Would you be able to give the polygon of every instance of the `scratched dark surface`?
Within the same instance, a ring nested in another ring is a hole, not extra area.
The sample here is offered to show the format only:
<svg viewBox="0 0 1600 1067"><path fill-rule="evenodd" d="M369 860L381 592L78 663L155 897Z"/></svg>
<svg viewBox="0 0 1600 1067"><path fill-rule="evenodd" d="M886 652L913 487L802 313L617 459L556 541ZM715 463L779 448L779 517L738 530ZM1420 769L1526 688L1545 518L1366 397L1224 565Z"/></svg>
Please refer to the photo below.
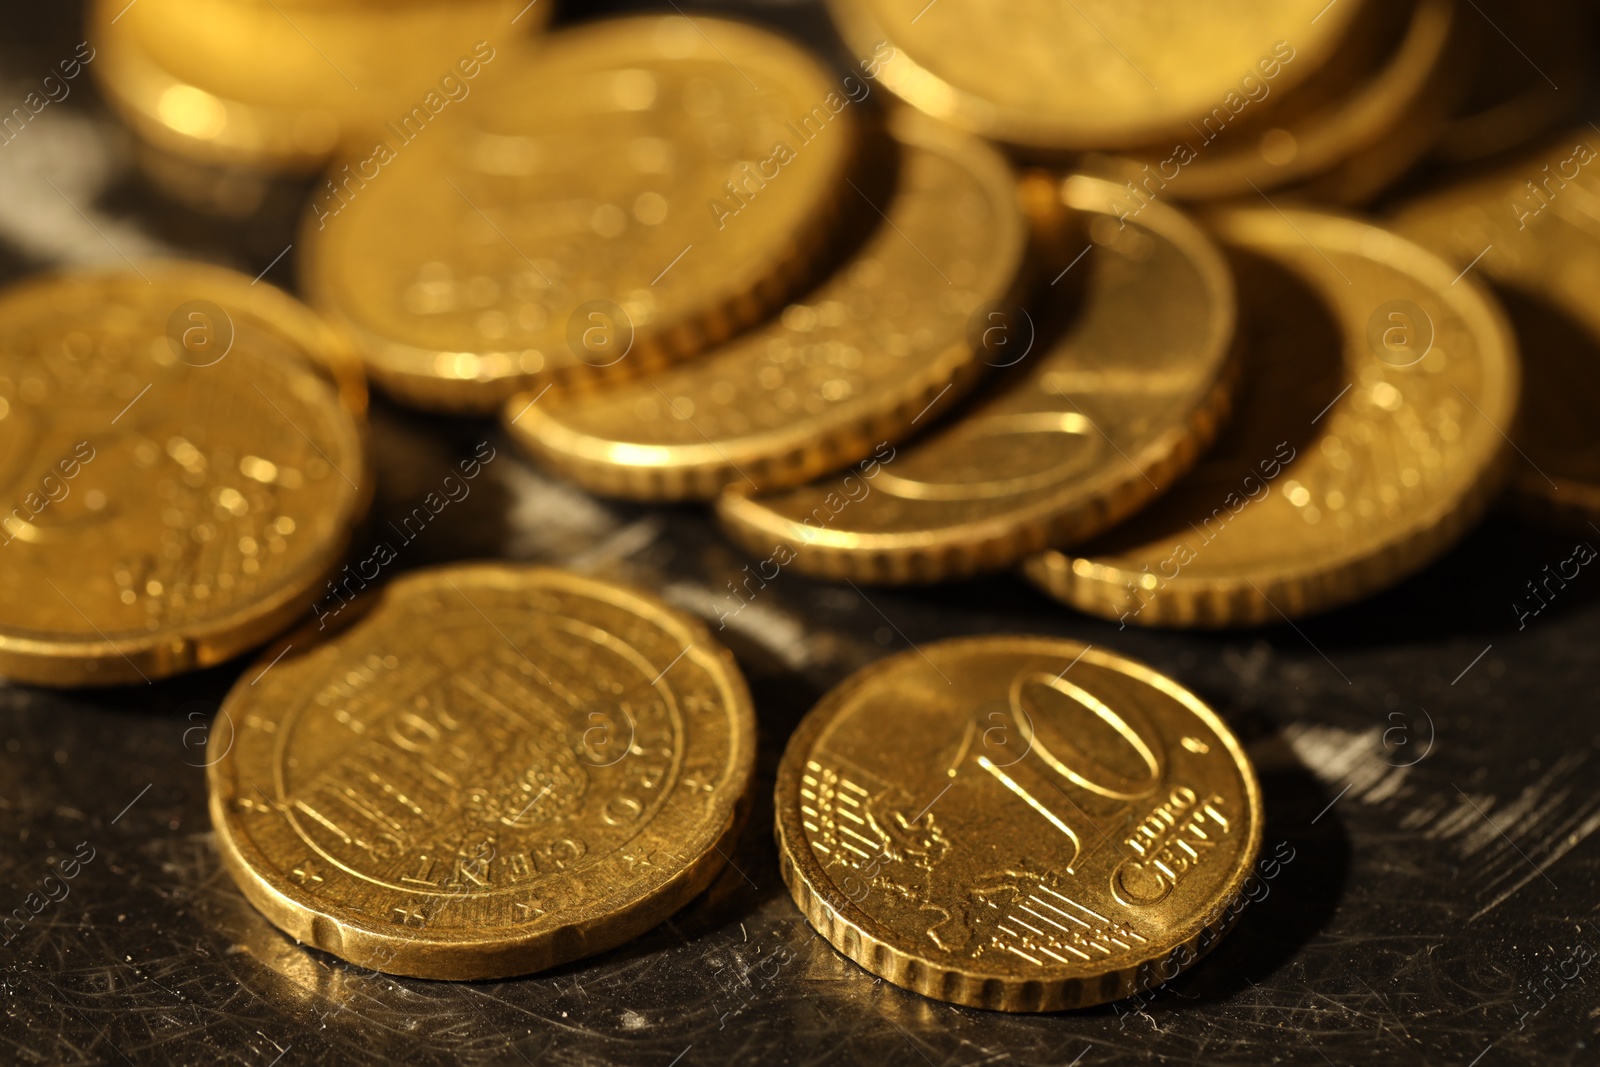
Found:
<svg viewBox="0 0 1600 1067"><path fill-rule="evenodd" d="M0 947L0 1062L283 1065L395 1061L418 1064L1082 1064L1600 1063L1600 719L1600 574L1585 571L1520 630L1512 605L1528 582L1600 534L1548 531L1500 513L1424 574L1369 602L1301 625L1214 635L1127 631L1068 612L1011 577L925 590L856 592L784 574L723 631L755 689L763 740L757 803L729 870L691 907L635 943L555 972L512 981L458 984L389 979L298 946L253 912L220 869L206 813L202 758L205 724L247 660L183 679L119 691L59 692L0 686L0 912L20 906L58 859L94 852L61 898ZM859 666L914 642L989 631L1059 633L1142 658L1206 697L1245 740L1266 788L1266 854L1289 856L1214 955L1149 999L1053 1017L1008 1016L947 1006L886 985L845 960L808 928L780 883L770 831L772 774L784 739L815 698ZM538 474L490 424L421 418L379 402L374 421L379 517L406 512L483 439L499 451L471 492L402 552L397 568L489 555L550 562L634 582L713 618L741 560L699 509L604 504ZM167 252L212 259L255 275L293 239L293 206L240 223L215 223L164 202L135 176L128 143L85 79L0 152L0 272L7 281L53 265ZM80 37L75 6L11 3L0 5L0 87L7 111ZM745 3L739 8L824 42L811 4ZM266 276L292 287L292 250Z"/></svg>

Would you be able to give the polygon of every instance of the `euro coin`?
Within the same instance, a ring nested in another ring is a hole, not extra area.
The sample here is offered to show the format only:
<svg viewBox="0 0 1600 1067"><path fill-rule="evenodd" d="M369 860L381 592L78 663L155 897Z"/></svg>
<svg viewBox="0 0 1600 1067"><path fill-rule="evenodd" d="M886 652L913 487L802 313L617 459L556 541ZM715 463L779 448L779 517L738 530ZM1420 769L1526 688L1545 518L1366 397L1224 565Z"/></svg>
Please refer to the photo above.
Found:
<svg viewBox="0 0 1600 1067"><path fill-rule="evenodd" d="M1584 126L1489 175L1426 196L1402 206L1394 222L1396 229L1495 285L1509 309L1526 372L1521 416L1513 435L1520 455L1513 462L1510 493L1524 511L1579 526L1600 520L1600 437L1594 429L1594 413L1600 409L1600 312L1593 297L1600 288L1600 135Z"/></svg>
<svg viewBox="0 0 1600 1067"><path fill-rule="evenodd" d="M1026 571L1036 583L1068 604L1130 625L1241 626L1281 621L1355 600L1398 581L1442 552L1467 530L1502 484L1521 379L1515 344L1499 306L1458 268L1380 226L1326 212L1236 209L1212 217L1213 230L1235 255L1247 355L1234 416L1214 447L1187 479L1129 520L1084 545L1031 558Z"/></svg>
<svg viewBox="0 0 1600 1067"><path fill-rule="evenodd" d="M656 925L704 889L723 866L741 818L754 763L755 727L748 690L732 658L700 623L629 589L567 573L512 565L474 564L414 572L357 600L323 632L312 626L268 654L240 680L221 707L208 741L210 811L224 863L245 896L274 924L304 943L377 971L434 979L492 978L528 973L613 947Z"/></svg>
<svg viewBox="0 0 1600 1067"><path fill-rule="evenodd" d="M801 912L834 947L872 973L923 995L972 1007L1027 1012L1087 1007L1155 988L1209 950L1230 926L1261 841L1263 813L1256 773L1225 723L1197 697L1152 669L1114 654L1051 637L997 636L945 641L890 657L858 672L822 698L791 738L779 767L775 804L781 871Z"/></svg>
<svg viewBox="0 0 1600 1067"><path fill-rule="evenodd" d="M1282 89L1306 80L1336 50L1364 4L1350 0L1330 6L1325 0L1207 0L1159 7L1108 0L1084 0L1066 5L1043 0L829 0L830 13L864 70L913 106L970 131L1029 150L1134 149L1174 135L1189 136L1191 125L1271 79Z"/></svg>
<svg viewBox="0 0 1600 1067"><path fill-rule="evenodd" d="M857 148L861 96L796 47L766 31L718 19L649 16L599 22L565 30L466 104L450 125L410 138L402 132L332 176L333 189L314 195L305 223L305 285L313 303L359 337L372 379L409 404L443 410L491 412L517 391L632 377L698 351L751 323L800 284L830 234Z"/></svg>
<svg viewBox="0 0 1600 1067"><path fill-rule="evenodd" d="M229 271L192 264L148 263L133 269L84 271L31 281L0 294L0 552L8 579L0 585L0 675L49 686L143 682L222 661L270 637L308 609L311 594L338 560L372 492L364 452L364 388L349 349L322 321L287 295Z"/></svg>
<svg viewBox="0 0 1600 1067"><path fill-rule="evenodd" d="M360 4L251 3L234 0L96 0L89 17L91 41L98 54L92 66L113 106L143 138L171 153L220 165L302 173L318 168L345 142L370 150L367 131L420 114L426 122L470 95L479 72L502 50L546 18L550 4L525 5L514 0L470 0L454 3L421 2L387 5L382 11Z"/></svg>
<svg viewBox="0 0 1600 1067"><path fill-rule="evenodd" d="M1122 208L1117 183L1076 175L1060 183L1059 198L1083 221L1089 238L1068 269L1078 274L1078 304L1059 340L1037 340L1046 308L994 315L984 328L1014 333L1009 345L994 348L1012 365L984 398L930 433L874 457L866 466L786 492L749 496L730 491L718 501L718 516L731 537L747 550L766 557L779 545L802 573L872 582L940 581L1010 565L1031 552L1092 536L1124 517L1183 475L1212 438L1228 404L1236 312L1232 275L1222 253L1182 212L1158 202L1132 212ZM1064 272L1043 299L1063 304Z"/></svg>
<svg viewBox="0 0 1600 1067"><path fill-rule="evenodd" d="M881 213L871 239L821 287L786 308L776 320L680 366L596 393L536 400L536 393L512 398L504 410L509 432L544 465L599 493L645 499L710 498L725 486L744 493L795 484L857 460L933 418L977 381L986 352L972 321L987 307L1009 306L1025 258L1028 228L1017 198L1014 176L999 155L979 141L907 113L892 126L902 153L896 187Z"/></svg>

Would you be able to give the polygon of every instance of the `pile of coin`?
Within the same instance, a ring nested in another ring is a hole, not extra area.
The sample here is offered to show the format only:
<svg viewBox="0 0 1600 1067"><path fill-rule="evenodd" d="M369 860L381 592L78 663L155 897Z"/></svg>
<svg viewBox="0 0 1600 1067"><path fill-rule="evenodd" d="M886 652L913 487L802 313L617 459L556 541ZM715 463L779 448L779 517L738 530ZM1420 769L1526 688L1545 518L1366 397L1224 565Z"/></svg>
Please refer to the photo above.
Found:
<svg viewBox="0 0 1600 1067"><path fill-rule="evenodd" d="M848 60L835 65L768 30L720 18L644 15L543 30L550 4L205 0L109 0L92 14L97 73L156 181L202 210L250 212L270 185L320 171L305 197L299 301L219 267L165 262L34 280L0 295L0 415L10 580L0 586L0 673L34 685L132 684L218 663L275 639L222 705L208 775L219 851L245 896L289 935L366 967L456 980L524 974L616 946L662 920L711 883L739 829L754 779L756 710L734 660L702 624L643 592L560 571L500 562L435 568L386 582L343 557L373 492L365 424L368 379L398 402L443 415L493 415L536 463L596 494L646 501L703 501L758 566L859 583L930 583L1015 568L1065 605L1127 626L1247 626L1288 620L1366 597L1424 566L1464 534L1501 491L1553 522L1600 521L1600 379L1573 339L1600 336L1600 131L1543 137L1569 120L1536 77L1504 75L1491 15L1456 0L1198 0L1162 10L1112 1L840 0L829 4ZM1230 926L1261 841L1261 794L1246 755L1219 716L1177 682L1119 656L1054 638L1015 635L941 642L875 663L828 693L790 739L776 780L777 845L794 900L828 941L869 970L933 998L1015 1012L1081 1007L1151 988L1200 957ZM1528 32L1568 35L1582 12L1558 7ZM1471 182L1441 190L1444 162L1487 161ZM1381 217L1349 212L1385 193Z"/></svg>

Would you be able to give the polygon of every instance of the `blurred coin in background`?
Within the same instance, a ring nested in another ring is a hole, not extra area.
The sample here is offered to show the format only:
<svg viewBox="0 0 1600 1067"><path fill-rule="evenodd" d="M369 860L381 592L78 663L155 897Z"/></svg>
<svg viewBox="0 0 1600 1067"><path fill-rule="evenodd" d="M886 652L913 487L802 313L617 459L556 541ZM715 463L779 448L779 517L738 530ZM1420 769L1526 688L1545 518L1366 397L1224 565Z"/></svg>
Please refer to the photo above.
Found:
<svg viewBox="0 0 1600 1067"><path fill-rule="evenodd" d="M344 341L306 308L276 289L227 270L191 263L161 262L118 271L87 271L33 280L0 293L0 554L8 578L0 586L0 675L51 686L141 682L221 662L270 637L307 609L370 500L372 485L364 450L364 384Z"/></svg>

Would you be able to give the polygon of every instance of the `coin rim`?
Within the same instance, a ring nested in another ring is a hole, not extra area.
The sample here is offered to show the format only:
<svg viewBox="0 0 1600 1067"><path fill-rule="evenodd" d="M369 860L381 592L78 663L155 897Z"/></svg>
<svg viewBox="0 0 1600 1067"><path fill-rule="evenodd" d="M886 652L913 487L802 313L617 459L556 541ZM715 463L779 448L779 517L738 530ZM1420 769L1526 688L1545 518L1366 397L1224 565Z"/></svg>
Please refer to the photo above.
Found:
<svg viewBox="0 0 1600 1067"><path fill-rule="evenodd" d="M855 672L824 695L803 719L788 742L779 765L774 793L775 825L781 872L794 900L811 925L839 951L873 974L928 997L970 1007L1011 1012L1044 1012L1093 1006L1132 994L1162 961L1173 962L1181 948L1189 951L1183 969L1212 948L1234 919L1227 914L1253 869L1264 833L1264 810L1259 783L1252 764L1232 730L1208 704L1173 679L1136 660L1066 638L1039 634L982 636L947 639L885 657ZM1077 965L1041 966L1043 977L1025 978L983 973L977 966L961 971L946 962L900 946L873 930L878 925L829 878L807 845L798 802L801 775L819 734L845 712L858 693L904 665L940 652L1016 654L1037 647L1041 655L1085 660L1158 690L1199 717L1223 743L1241 777L1250 829L1234 871L1220 883L1215 903L1195 920L1175 926L1184 936L1163 940L1161 949L1095 975L1083 975ZM1171 979L1176 971L1164 973L1158 981Z"/></svg>
<svg viewBox="0 0 1600 1067"><path fill-rule="evenodd" d="M247 833L235 834L227 776L238 756L230 738L221 757L209 758L209 749L222 745L216 730L208 743L208 809L224 865L243 895L272 923L291 937L357 965L381 972L437 980L508 978L532 973L614 948L654 927L707 888L728 862L728 857L749 809L757 746L754 706L745 680L732 655L699 619L671 607L665 601L623 585L544 566L493 561L453 564L404 573L386 585L367 611L382 612L389 598L434 589L442 581L463 583L483 580L511 589L558 588L647 618L665 631L681 630L702 667L724 693L729 757L718 769L725 784L705 817L683 816L685 826L704 828L705 849L675 871L661 874L630 901L597 916L575 911L569 922L519 937L506 936L515 926L484 928L495 932L436 940L409 928L396 935L393 924L379 924L273 880L271 867ZM219 709L238 732L250 692L250 670L232 688ZM292 644L314 645L316 631L310 624L261 655L264 666ZM365 621L366 614L340 627L342 635ZM620 862L619 853L610 854L601 863ZM685 751L695 743L691 733L686 732Z"/></svg>

